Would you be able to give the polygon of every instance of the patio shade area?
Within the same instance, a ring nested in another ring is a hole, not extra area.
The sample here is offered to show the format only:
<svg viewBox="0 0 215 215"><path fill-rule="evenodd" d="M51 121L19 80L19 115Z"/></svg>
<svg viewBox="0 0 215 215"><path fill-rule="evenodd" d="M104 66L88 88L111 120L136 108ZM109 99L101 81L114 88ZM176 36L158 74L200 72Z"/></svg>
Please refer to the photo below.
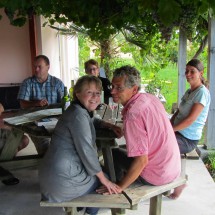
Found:
<svg viewBox="0 0 215 215"><path fill-rule="evenodd" d="M179 199L175 200L171 200L166 197L163 197L162 211L162 215L180 215L184 214L195 215L215 215L215 184L213 180L204 165L201 159L197 160L187 160L186 167L186 172L188 176L188 181L187 186L182 194ZM6 186L0 182L0 215L32 215L30 214L39 215L64 215L64 211L59 208L43 208L39 205L41 196L40 198L38 175L38 167L29 168L14 170L11 171L16 177L20 179L20 183L16 185L12 186ZM139 215L148 214L149 205L149 201L144 201L139 204L138 210L126 210L126 215ZM100 215L111 215L110 209L100 209L99 212Z"/></svg>

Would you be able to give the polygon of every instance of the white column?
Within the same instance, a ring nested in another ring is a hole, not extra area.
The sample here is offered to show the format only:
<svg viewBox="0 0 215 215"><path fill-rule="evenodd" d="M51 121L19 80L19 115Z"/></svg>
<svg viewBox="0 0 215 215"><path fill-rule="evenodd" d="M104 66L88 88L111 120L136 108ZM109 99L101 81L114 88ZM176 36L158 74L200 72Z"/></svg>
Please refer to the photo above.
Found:
<svg viewBox="0 0 215 215"><path fill-rule="evenodd" d="M180 28L179 37L179 43L178 66L178 102L177 100L178 104L179 104L183 95L184 95L186 88L186 83L185 74L186 64L187 46L187 38L185 32L183 32Z"/></svg>
<svg viewBox="0 0 215 215"><path fill-rule="evenodd" d="M209 38L208 42L208 74L207 72L208 77L207 78L209 82L209 88L211 96L211 102L209 110L208 118L207 122L206 137L206 143L207 149L215 149L215 103L215 19L210 17L209 18L209 25L208 34Z"/></svg>

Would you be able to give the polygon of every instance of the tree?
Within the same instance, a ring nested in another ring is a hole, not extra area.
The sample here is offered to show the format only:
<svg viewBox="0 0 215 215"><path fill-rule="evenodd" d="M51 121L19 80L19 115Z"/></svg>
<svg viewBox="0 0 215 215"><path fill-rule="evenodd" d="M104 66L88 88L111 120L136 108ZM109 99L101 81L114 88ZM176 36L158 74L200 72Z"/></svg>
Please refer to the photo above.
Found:
<svg viewBox="0 0 215 215"><path fill-rule="evenodd" d="M199 50L203 50L207 40L207 21L208 13L212 14L215 10L215 0L146 0L142 1L138 0L87 0L89 1L81 0L19 0L1 0L0 4L0 8L4 8L5 12L13 25L21 26L25 23L27 19L33 15L42 15L46 17L51 26L56 22L62 24L72 23L79 29L84 30L91 40L98 43L101 50L101 64L106 67L107 75L110 76L109 64L113 48L111 50L112 40L118 32L122 32L127 41L140 47L141 57L150 56L155 60L158 54L160 64L165 66L165 58L161 59L161 53L165 53L165 45L172 37L176 29L182 28L186 32L187 36L190 41L197 41L201 44ZM157 50L157 54L151 56L151 49ZM174 52L172 56L174 59Z"/></svg>
<svg viewBox="0 0 215 215"><path fill-rule="evenodd" d="M83 26L92 40L98 39L105 40L126 26L136 25L139 21L143 22L143 26L157 24L163 36L165 33L167 39L170 35L172 30L175 25L181 25L184 20L184 26L187 26L186 30L189 36L189 31L194 32L193 30L198 23L196 21L201 15L208 14L209 9L215 12L215 0L146 0L142 1L138 0L88 0L89 1L81 0L20 0L1 0L0 4L0 8L5 8L5 12L10 20L11 24L20 26L24 24L28 17L33 14L42 15L48 18L51 25L55 22L62 23L72 22L78 26ZM144 14L148 14L148 18L146 22L142 18Z"/></svg>
<svg viewBox="0 0 215 215"><path fill-rule="evenodd" d="M30 17L34 14L44 16L49 19L49 24L52 25L56 22L62 24L66 24L69 22L73 22L75 26L79 26L79 28L85 29L87 35L94 41L99 41L102 50L101 59L101 63L109 58L110 46L110 41L113 36L120 31L122 31L126 39L130 42L139 46L143 55L151 49L152 41L157 37L158 33L162 34L160 38L168 42L176 28L182 28L190 41L197 40L200 44L200 51L206 43L207 29L207 21L208 13L212 14L215 10L215 0L146 0L142 1L138 0L87 0L89 1L81 0L20 0L1 0L0 4L0 8L4 8L5 12L13 25L22 26L26 21Z"/></svg>
<svg viewBox="0 0 215 215"><path fill-rule="evenodd" d="M96 51L99 50L99 54L97 54L100 60L99 61L101 67L104 67L107 76L110 77L111 77L110 63L111 59L116 56L118 52L119 44L116 45L115 42L119 42L117 41L119 40L115 41L115 38L117 35L118 34L112 35L107 39L102 40L102 39L95 40L91 40L87 30L85 28L77 26L73 23L70 23L65 26L57 27L53 26L49 26L52 28L58 31L60 34L70 36L75 36L79 35L79 37L85 37L86 40L90 41L91 45L89 46L93 47L91 46L95 47L94 52L98 52ZM81 64L82 66L84 62L81 62ZM89 51L90 53L90 48Z"/></svg>

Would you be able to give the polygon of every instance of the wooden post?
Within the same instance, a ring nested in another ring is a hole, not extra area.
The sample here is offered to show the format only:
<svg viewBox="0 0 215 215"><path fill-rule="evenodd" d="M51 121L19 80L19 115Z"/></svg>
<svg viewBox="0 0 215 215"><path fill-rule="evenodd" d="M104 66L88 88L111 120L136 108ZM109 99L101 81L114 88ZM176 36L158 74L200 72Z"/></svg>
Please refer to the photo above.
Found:
<svg viewBox="0 0 215 215"><path fill-rule="evenodd" d="M38 52L37 49L37 43L36 28L35 15L31 15L31 17L29 17L29 31L30 43L31 59L32 70L32 74L34 74L34 65L33 65L35 57L36 57Z"/></svg>
<svg viewBox="0 0 215 215"><path fill-rule="evenodd" d="M214 128L215 116L215 83L214 85L215 81L215 19L211 17L209 17L209 21L208 38L208 69L207 78L209 82L209 87L211 95L211 102L209 110L208 118L206 126L207 127L205 137L206 135L206 140L205 144L208 150L209 149L215 149L215 132Z"/></svg>
<svg viewBox="0 0 215 215"><path fill-rule="evenodd" d="M124 209L120 209L112 208L111 211L111 215L122 215L126 213L126 210Z"/></svg>
<svg viewBox="0 0 215 215"><path fill-rule="evenodd" d="M150 206L149 215L161 215L161 211L162 199L162 194L158 194L160 195L155 196L150 199Z"/></svg>
<svg viewBox="0 0 215 215"><path fill-rule="evenodd" d="M187 38L185 32L180 29L179 38L179 49L178 66L178 99L177 103L179 104L184 93L185 93L186 87L185 75L186 61L186 56L187 50L186 52L187 46Z"/></svg>

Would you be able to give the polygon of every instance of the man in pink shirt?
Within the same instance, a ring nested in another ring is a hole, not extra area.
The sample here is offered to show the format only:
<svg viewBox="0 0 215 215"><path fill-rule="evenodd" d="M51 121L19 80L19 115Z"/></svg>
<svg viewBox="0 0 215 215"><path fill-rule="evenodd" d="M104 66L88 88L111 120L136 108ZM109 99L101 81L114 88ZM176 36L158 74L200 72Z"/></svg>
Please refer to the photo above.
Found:
<svg viewBox="0 0 215 215"><path fill-rule="evenodd" d="M129 66L123 66L123 67L116 69L113 75L112 86L111 92L114 102L121 103L124 107L122 113L124 134L126 141L126 150L121 148L113 150L114 163L118 184L121 189L121 191L125 189L137 179L148 185L163 185L174 181L180 174L181 170L180 153L173 129L167 116L164 108L160 101L153 95L145 93L139 93L141 81L140 72L133 67ZM177 198L183 190L183 186L175 189L172 198Z"/></svg>

